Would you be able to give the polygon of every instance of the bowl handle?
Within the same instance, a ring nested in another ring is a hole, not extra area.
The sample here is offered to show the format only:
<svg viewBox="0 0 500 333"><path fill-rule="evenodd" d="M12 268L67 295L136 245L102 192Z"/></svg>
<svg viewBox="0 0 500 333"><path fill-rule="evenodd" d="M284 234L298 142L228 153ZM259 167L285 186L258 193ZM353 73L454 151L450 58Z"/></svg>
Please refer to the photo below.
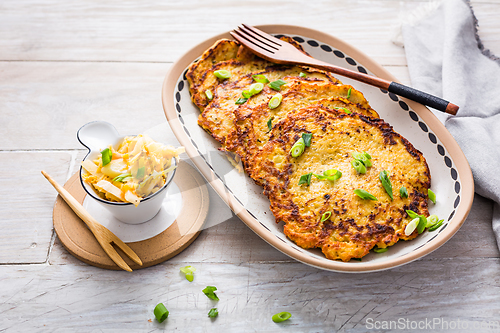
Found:
<svg viewBox="0 0 500 333"><path fill-rule="evenodd" d="M77 138L81 144L88 148L91 151L98 151L103 149L116 142L120 137L119 133L114 126L107 122L101 121L95 121L86 124L79 129L77 133Z"/></svg>

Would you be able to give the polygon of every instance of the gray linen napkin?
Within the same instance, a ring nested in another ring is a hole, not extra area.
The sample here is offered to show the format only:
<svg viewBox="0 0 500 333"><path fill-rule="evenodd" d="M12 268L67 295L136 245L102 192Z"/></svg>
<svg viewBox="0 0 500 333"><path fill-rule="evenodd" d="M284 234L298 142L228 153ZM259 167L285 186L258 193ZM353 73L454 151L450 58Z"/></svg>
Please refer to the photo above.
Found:
<svg viewBox="0 0 500 333"><path fill-rule="evenodd" d="M494 201L494 206L492 226L500 248L500 173L498 169L500 164L500 61L485 50L477 35L477 21L468 3L461 0L449 0L441 3L439 7L415 24L404 24L402 29L404 44L411 80L413 87L439 96L460 106L458 113L453 117L444 116L437 111L433 112L440 118L459 144L466 156L473 172L476 193Z"/></svg>

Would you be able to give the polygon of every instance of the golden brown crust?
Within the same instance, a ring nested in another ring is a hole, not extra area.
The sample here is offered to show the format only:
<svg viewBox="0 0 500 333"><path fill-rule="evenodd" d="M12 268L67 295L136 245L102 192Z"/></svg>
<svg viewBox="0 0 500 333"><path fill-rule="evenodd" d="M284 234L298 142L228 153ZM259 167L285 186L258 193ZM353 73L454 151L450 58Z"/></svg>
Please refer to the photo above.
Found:
<svg viewBox="0 0 500 333"><path fill-rule="evenodd" d="M255 169L251 176L259 178L271 203L271 210L278 221L285 221L284 233L293 241L305 248L320 247L327 258L347 261L352 258L360 258L368 253L374 246L385 247L393 245L400 239L408 240L417 236L416 230L410 237L404 234L405 227L410 221L406 213L406 208L428 217L427 202L427 191L430 186L429 169L421 153L382 120L370 118L359 114L348 114L318 106L311 106L290 114L273 128L271 139L255 158ZM367 151L372 157L373 166L364 174L359 174L349 165L354 151ZM335 169L342 172L342 176L338 181L318 180L313 176L310 185L298 185L300 176L309 173L319 174L328 169ZM288 153L291 148L303 132L313 133L312 143L299 158L294 158ZM393 188L394 201L387 195L379 179L379 173L383 170L388 170ZM363 200L352 192L359 187L374 195L378 201ZM400 198L399 191L400 186L406 186L410 198ZM326 211L331 211L331 217L322 223L321 218Z"/></svg>

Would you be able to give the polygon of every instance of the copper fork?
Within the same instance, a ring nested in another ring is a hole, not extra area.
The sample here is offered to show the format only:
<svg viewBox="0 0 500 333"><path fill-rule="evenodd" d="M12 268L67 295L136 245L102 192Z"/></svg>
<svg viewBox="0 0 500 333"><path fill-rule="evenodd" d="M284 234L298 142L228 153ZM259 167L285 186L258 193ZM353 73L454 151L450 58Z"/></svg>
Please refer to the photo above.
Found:
<svg viewBox="0 0 500 333"><path fill-rule="evenodd" d="M142 266L142 262L135 252L108 229L96 221L72 195L44 171L40 171L44 176L53 186L61 196L72 209L83 221L89 228L107 255L121 268L127 271L131 272L132 270L128 265L112 246L113 243L118 247L132 260L139 265Z"/></svg>
<svg viewBox="0 0 500 333"><path fill-rule="evenodd" d="M436 109L454 115L458 112L459 107L443 99L404 85L396 82L386 80L370 75L350 70L327 63L308 56L304 54L290 44L274 37L254 27L242 24L242 26L230 33L235 39L248 48L257 55L265 59L279 64L302 65L310 66L332 72L385 90Z"/></svg>

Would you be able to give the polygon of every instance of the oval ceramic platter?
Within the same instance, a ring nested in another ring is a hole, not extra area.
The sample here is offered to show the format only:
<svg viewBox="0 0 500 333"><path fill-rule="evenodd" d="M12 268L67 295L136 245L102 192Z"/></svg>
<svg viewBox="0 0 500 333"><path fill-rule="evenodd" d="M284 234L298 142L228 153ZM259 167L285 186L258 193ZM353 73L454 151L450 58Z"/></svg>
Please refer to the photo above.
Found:
<svg viewBox="0 0 500 333"><path fill-rule="evenodd" d="M431 188L436 194L438 199L436 204L429 203L429 212L444 219L444 223L438 230L431 232L426 231L411 241L400 241L386 252L380 254L371 252L360 261L344 262L326 259L319 249L301 249L283 234L283 223L277 223L269 209L269 201L262 193L262 188L256 185L246 174L239 172L228 160L225 154L218 150L219 144L196 123L200 111L191 101L185 74L187 67L216 41L222 38L232 39L228 32L207 40L190 50L173 65L166 76L162 90L163 107L168 121L175 135L197 167L221 197L246 225L272 246L294 259L321 269L343 272L366 272L383 270L411 262L437 249L453 236L465 221L472 205L474 190L473 178L468 162L455 140L429 109L417 103L403 99L391 93L344 77L338 77L345 84L350 84L363 93L370 104L396 131L408 139L426 158L431 172L432 182ZM278 25L264 25L257 28L274 35L288 35L298 41L311 56L339 66L381 77L393 81L398 80L370 58L346 43L332 36L313 30L301 27Z"/></svg>

